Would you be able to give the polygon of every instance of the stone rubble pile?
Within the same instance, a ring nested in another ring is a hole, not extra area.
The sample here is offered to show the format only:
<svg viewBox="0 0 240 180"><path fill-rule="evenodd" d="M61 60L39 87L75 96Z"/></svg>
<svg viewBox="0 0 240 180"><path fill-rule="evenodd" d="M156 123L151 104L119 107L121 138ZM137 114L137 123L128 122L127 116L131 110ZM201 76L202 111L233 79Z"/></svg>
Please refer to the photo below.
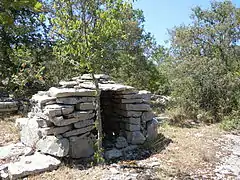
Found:
<svg viewBox="0 0 240 180"><path fill-rule="evenodd" d="M85 74L81 76L73 78L69 81L61 81L59 87L53 87L46 91L41 91L34 95L31 100L32 107L26 118L20 118L15 121L20 130L21 143L35 150L39 153L31 155L39 157L42 155L49 157L55 157L86 158L91 157L94 153L94 144L96 143L97 133L95 126L96 116L96 98L97 92L91 74ZM105 152L105 159L112 159L124 156L125 152L130 151L137 148L137 145L142 144L147 140L154 139L157 135L157 122L154 118L154 114L151 112L150 101L151 94L146 91L138 91L132 87L116 83L110 80L109 76L100 74L94 76L99 83L101 94L100 98L101 116L103 124L103 133L105 137L113 135L115 137L114 144L111 148L106 147ZM35 170L28 170L32 167L26 167L27 172L19 170L11 170L11 177L22 177L35 172L41 172L49 167L56 168L60 163L54 159L50 159L54 165L48 164L44 165ZM21 166L25 166L20 157L20 161L14 162L19 164L11 165L11 167L17 168ZM15 171L21 171L22 173L17 172Z"/></svg>

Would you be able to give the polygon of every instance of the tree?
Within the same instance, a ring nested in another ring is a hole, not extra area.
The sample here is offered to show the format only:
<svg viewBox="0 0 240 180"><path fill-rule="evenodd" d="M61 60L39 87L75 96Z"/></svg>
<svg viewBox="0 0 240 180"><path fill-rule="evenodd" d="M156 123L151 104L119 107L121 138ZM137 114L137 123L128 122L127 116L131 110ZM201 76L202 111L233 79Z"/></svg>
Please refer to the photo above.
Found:
<svg viewBox="0 0 240 180"><path fill-rule="evenodd" d="M12 0L8 1L4 0L0 2L1 7L0 20L0 86L4 86L5 90L19 96L30 96L38 90L41 89L45 89L45 82L43 79L43 75L46 70L46 60L51 59L51 44L50 39L48 36L49 28L45 21L43 14L46 14L43 10L43 4L36 0L30 1L23 0L15 1Z"/></svg>
<svg viewBox="0 0 240 180"><path fill-rule="evenodd" d="M193 13L191 17L193 21L191 25L184 25L174 28L171 33L172 37L171 42L171 53L174 54L174 61L172 62L172 66L175 76L172 84L174 91L173 93L176 97L181 107L185 108L185 111L190 112L195 116L200 110L207 112L216 120L220 120L223 116L228 114L239 108L239 70L240 66L239 55L239 51L240 27L240 9L236 7L229 1L224 1L222 2L212 2L210 9L205 10L199 7L193 8Z"/></svg>
<svg viewBox="0 0 240 180"><path fill-rule="evenodd" d="M117 57L122 50L119 43L125 39L126 33L123 26L124 22L128 20L125 16L133 9L131 3L124 2L123 0L108 0L104 1L94 0L54 0L54 17L52 20L54 32L53 32L56 36L56 46L53 48L56 55L63 64L69 64L75 67L77 71L75 72L84 71L91 72L97 91L97 120L96 118L98 133L98 150L100 151L102 147L102 128L100 108L100 92L97 81L94 76L95 73L108 71L109 69L117 64Z"/></svg>

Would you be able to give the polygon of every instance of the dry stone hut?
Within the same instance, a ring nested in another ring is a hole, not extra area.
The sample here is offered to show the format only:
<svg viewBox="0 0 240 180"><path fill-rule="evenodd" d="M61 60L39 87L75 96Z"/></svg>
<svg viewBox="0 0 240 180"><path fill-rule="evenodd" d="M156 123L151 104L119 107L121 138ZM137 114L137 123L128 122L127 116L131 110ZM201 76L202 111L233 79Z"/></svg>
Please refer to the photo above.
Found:
<svg viewBox="0 0 240 180"><path fill-rule="evenodd" d="M85 74L81 76L73 78L69 81L60 82L60 87L53 87L45 92L40 92L34 95L31 100L32 104L32 109L27 118L18 119L17 123L20 128L21 142L26 145L34 148L42 153L60 157L82 158L92 156L94 152L94 147L97 137L97 132L95 127L96 109L96 91L91 75ZM120 157L124 151L134 148L137 144L142 144L147 140L156 137L157 133L157 125L150 107L150 93L146 91L138 91L132 87L116 83L110 80L109 76L105 75L95 75L95 78L98 79L101 92L100 101L101 99L101 113L103 125L105 156L108 159Z"/></svg>

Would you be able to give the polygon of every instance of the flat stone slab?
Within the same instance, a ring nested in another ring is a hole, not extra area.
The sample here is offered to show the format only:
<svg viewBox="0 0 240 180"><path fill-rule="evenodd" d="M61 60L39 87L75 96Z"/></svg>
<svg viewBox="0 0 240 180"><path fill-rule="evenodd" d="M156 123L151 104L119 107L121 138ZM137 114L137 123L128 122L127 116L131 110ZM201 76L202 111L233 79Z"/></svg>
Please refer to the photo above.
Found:
<svg viewBox="0 0 240 180"><path fill-rule="evenodd" d="M114 112L118 114L119 115L126 117L140 117L142 114L142 112L138 111L129 111L118 109L114 109Z"/></svg>
<svg viewBox="0 0 240 180"><path fill-rule="evenodd" d="M17 143L15 144L11 144L6 146L0 147L0 159L4 159L15 158L19 156L26 155L28 155L32 153L33 151L31 147L28 147L24 145L21 143Z"/></svg>
<svg viewBox="0 0 240 180"><path fill-rule="evenodd" d="M11 112L19 110L18 109L18 102L16 101L7 101L3 102L0 102L0 112Z"/></svg>
<svg viewBox="0 0 240 180"><path fill-rule="evenodd" d="M135 92L136 92L135 88L134 87L120 84L101 84L100 82L99 87L100 89L106 91L110 90L115 91L127 91L127 90L134 93Z"/></svg>
<svg viewBox="0 0 240 180"><path fill-rule="evenodd" d="M8 171L9 173L10 179L19 179L29 175L31 175L47 171L51 171L52 170L57 169L61 162L57 159L53 157L48 155L44 155L36 152L36 153L30 156L25 156L21 157L20 161L16 162L10 163L8 167Z"/></svg>
<svg viewBox="0 0 240 180"><path fill-rule="evenodd" d="M57 135L62 134L72 129L72 125L67 125L69 126L54 127L52 127L40 128L40 130L43 136L50 135Z"/></svg>
<svg viewBox="0 0 240 180"><path fill-rule="evenodd" d="M92 125L94 124L94 120L92 119L88 119L90 120L83 120L76 123L74 123L74 127L77 128L81 128Z"/></svg>
<svg viewBox="0 0 240 180"><path fill-rule="evenodd" d="M4 112L2 113L7 112L11 112L19 110L18 109L18 107L10 107L6 108L0 108L0 112Z"/></svg>
<svg viewBox="0 0 240 180"><path fill-rule="evenodd" d="M80 103L75 106L75 109L78 110L84 110L82 111L87 110L92 110L96 109L96 105L94 103L88 102L83 102L85 103Z"/></svg>
<svg viewBox="0 0 240 180"><path fill-rule="evenodd" d="M74 110L74 106L72 105L65 105L55 104L51 104L53 105L49 105L45 106L44 111L47 114L51 117L59 116L62 115L66 115L72 113Z"/></svg>
<svg viewBox="0 0 240 180"><path fill-rule="evenodd" d="M12 102L0 102L0 109L6 109L4 108L8 109L7 108L17 107L18 102L14 101L10 101Z"/></svg>
<svg viewBox="0 0 240 180"><path fill-rule="evenodd" d="M43 153L53 155L59 157L63 157L67 155L69 151L69 140L65 138L58 139L57 137L53 136L46 136L38 141L36 145L36 149L41 151Z"/></svg>
<svg viewBox="0 0 240 180"><path fill-rule="evenodd" d="M120 99L118 98L125 99L143 99L147 100L147 98L145 98L145 94L141 94L135 93L133 94L116 94L115 93L114 98Z"/></svg>
<svg viewBox="0 0 240 180"><path fill-rule="evenodd" d="M145 99L124 99L116 98L118 99L113 99L113 102L121 104L136 104L148 102L148 101L143 100Z"/></svg>
<svg viewBox="0 0 240 180"><path fill-rule="evenodd" d="M49 89L49 93L51 97L58 97L56 98L63 97L80 96L87 96L85 97L92 96L96 96L96 92L95 90L87 89L83 89L67 88L57 88L53 87Z"/></svg>
<svg viewBox="0 0 240 180"><path fill-rule="evenodd" d="M79 129L75 129L67 132L63 134L63 137L66 137L75 136L89 132L95 128L94 126L89 126Z"/></svg>
<svg viewBox="0 0 240 180"><path fill-rule="evenodd" d="M111 121L113 121L113 123L118 122L122 122L135 125L139 125L141 124L141 120L140 117L119 117L115 114L113 114L111 118Z"/></svg>
<svg viewBox="0 0 240 180"><path fill-rule="evenodd" d="M95 97L64 97L60 98L57 98L56 101L57 103L64 104L68 104L73 105L84 102L92 102L92 104L95 100Z"/></svg>
<svg viewBox="0 0 240 180"><path fill-rule="evenodd" d="M42 95L36 94L32 96L31 100L32 102L36 102L40 108L41 107L44 105L46 105L46 103L51 102L56 100L56 97L50 97L47 95Z"/></svg>
<svg viewBox="0 0 240 180"><path fill-rule="evenodd" d="M78 82L76 81L61 81L60 80L59 85L61 85L62 87L71 88L78 84Z"/></svg>
<svg viewBox="0 0 240 180"><path fill-rule="evenodd" d="M94 111L75 111L75 112L64 116L63 118L63 116L55 117L50 119L52 123L53 122L56 126L66 126L80 121L85 120L92 119L95 115L96 114L92 112Z"/></svg>
<svg viewBox="0 0 240 180"><path fill-rule="evenodd" d="M80 122L80 120L84 120L93 118L95 115L96 114L92 112L94 111L89 110L91 111L76 111L72 113L65 116L64 117L68 119L73 118L77 118Z"/></svg>
<svg viewBox="0 0 240 180"><path fill-rule="evenodd" d="M151 111L151 108L149 104L116 104L113 106L115 106L121 109L129 111Z"/></svg>
<svg viewBox="0 0 240 180"><path fill-rule="evenodd" d="M102 74L96 74L93 76L97 79L103 79L108 80L110 77L108 75ZM93 79L91 74L83 74L81 77L81 79L86 80L92 80Z"/></svg>

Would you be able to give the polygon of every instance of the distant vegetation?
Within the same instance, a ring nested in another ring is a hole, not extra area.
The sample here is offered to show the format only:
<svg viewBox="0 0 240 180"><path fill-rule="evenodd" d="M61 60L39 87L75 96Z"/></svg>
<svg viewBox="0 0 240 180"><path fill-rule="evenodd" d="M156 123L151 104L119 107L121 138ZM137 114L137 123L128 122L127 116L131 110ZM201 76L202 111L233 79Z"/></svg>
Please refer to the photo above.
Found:
<svg viewBox="0 0 240 180"><path fill-rule="evenodd" d="M123 82L141 89L147 89L154 93L170 95L174 101L171 111L178 117L196 119L211 122L221 121L225 122L224 127L228 129L239 127L240 81L240 10L231 1L213 2L208 10L197 7L192 10L192 24L177 26L170 31L170 47L166 48L156 43L154 36L145 31L143 11L133 8L133 2L121 0L34 0L1 0L0 6L0 87L16 96L30 96L39 90L43 90L57 84L60 80L69 78L86 72L105 73L110 75L118 81Z"/></svg>

